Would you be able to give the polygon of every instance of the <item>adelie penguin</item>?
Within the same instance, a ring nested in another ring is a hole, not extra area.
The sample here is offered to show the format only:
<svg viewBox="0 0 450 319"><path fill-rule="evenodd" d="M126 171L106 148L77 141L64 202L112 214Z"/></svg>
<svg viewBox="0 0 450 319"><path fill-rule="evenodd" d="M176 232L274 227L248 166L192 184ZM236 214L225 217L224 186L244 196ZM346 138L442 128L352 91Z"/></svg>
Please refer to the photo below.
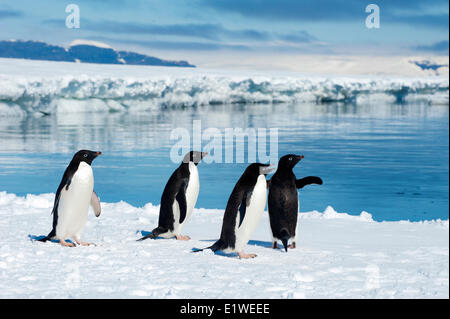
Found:
<svg viewBox="0 0 450 319"><path fill-rule="evenodd" d="M169 179L164 189L161 199L158 227L154 229L151 233L139 239L138 241L144 240L148 238L155 239L156 237L171 238L175 236L177 240L189 240L189 237L181 235L181 231L186 222L189 218L195 206L199 192L199 177L197 164L209 153L205 152L192 151L186 154L181 164L173 173Z"/></svg>
<svg viewBox="0 0 450 319"><path fill-rule="evenodd" d="M295 165L305 156L290 154L282 157L280 160L276 171L269 182L268 209L273 239L272 248L278 248L277 241L279 240L283 243L285 250L296 247L297 225L297 220L299 209L299 202L297 189L300 189L309 184L322 184L322 179L315 176L308 176L297 180L293 172Z"/></svg>
<svg viewBox="0 0 450 319"><path fill-rule="evenodd" d="M52 212L53 216L53 227L50 233L40 241L44 242L51 239L56 239L64 246L68 246L72 247L76 244L64 241L69 238L73 238L77 244L85 246L91 244L81 241L81 234L87 222L89 207L91 205L97 218L101 212L100 200L94 190L94 180L93 171L91 165L94 159L102 153L86 150L80 150L74 155L72 160L66 169L56 193Z"/></svg>
<svg viewBox="0 0 450 319"><path fill-rule="evenodd" d="M240 258L255 258L256 254L248 254L244 253L244 248L247 244L259 222L265 207L267 198L267 186L266 175L274 169L267 164L254 163L248 166L236 184L229 198L224 215L222 229L220 239L211 246L204 249L210 249L215 252L221 250L227 253L237 252ZM194 249L194 253L203 250Z"/></svg>

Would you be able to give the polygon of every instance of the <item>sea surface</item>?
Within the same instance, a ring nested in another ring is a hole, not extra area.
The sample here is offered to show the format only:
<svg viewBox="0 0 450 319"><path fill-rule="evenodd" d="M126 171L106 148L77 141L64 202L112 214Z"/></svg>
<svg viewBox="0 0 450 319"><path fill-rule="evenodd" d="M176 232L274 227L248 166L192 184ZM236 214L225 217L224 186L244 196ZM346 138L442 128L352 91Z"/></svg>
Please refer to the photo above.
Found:
<svg viewBox="0 0 450 319"><path fill-rule="evenodd" d="M373 219L379 221L449 219L449 105L430 105L426 103L385 103L365 104L344 103L249 104L215 105L172 108L141 112L101 112L57 113L44 116L33 114L20 117L0 117L0 190L19 195L52 193L56 191L65 168L78 149L90 149L104 152L93 164L96 191L104 202L125 201L135 206L142 206L149 202L158 205L165 184L172 172L179 164L171 161L170 152L176 141L170 137L174 129L183 128L192 133L194 121L200 121L202 131L213 128L222 133L228 128L278 129L278 157L290 153L301 154L306 157L293 169L298 178L310 175L321 176L324 185L310 185L299 191L301 212L316 210L323 211L331 205L336 211L355 215L365 211L373 215ZM245 163L199 163L200 192L196 207L224 209L234 185L248 164L247 159ZM202 147L209 143L203 140Z"/></svg>

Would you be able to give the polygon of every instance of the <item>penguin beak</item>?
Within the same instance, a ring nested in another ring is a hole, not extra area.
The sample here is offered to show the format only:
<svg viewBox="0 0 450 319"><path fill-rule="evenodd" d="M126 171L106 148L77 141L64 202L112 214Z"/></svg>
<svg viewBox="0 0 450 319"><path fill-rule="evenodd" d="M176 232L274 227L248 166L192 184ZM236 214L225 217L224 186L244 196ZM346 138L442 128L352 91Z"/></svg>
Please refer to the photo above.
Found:
<svg viewBox="0 0 450 319"><path fill-rule="evenodd" d="M207 157L206 156L210 153L207 152L202 152L201 154L201 158Z"/></svg>
<svg viewBox="0 0 450 319"><path fill-rule="evenodd" d="M95 158L101 155L103 153L101 152L94 152Z"/></svg>
<svg viewBox="0 0 450 319"><path fill-rule="evenodd" d="M299 155L295 157L296 161L295 164L296 164L301 161L304 157L303 155Z"/></svg>

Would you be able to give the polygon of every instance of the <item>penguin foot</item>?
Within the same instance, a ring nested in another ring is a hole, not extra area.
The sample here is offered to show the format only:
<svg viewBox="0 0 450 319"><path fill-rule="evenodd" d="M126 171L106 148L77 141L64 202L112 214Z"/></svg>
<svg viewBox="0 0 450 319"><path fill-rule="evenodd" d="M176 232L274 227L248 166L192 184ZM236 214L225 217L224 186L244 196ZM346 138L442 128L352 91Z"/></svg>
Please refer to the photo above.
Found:
<svg viewBox="0 0 450 319"><path fill-rule="evenodd" d="M279 248L277 242L276 241L272 243L272 247L270 248L274 249L278 249Z"/></svg>
<svg viewBox="0 0 450 319"><path fill-rule="evenodd" d="M296 248L296 243L295 242L291 243L288 247L288 248L292 249Z"/></svg>
<svg viewBox="0 0 450 319"><path fill-rule="evenodd" d="M59 241L62 246L69 247L74 247L77 246L73 243L66 242L65 240L61 240Z"/></svg>
<svg viewBox="0 0 450 319"><path fill-rule="evenodd" d="M93 243L87 242L83 242L82 240L78 238L74 238L76 243L79 245L84 246L92 246L90 245L97 246Z"/></svg>
<svg viewBox="0 0 450 319"><path fill-rule="evenodd" d="M189 236L185 235L176 235L176 239L179 240L181 240L186 241L191 239Z"/></svg>
<svg viewBox="0 0 450 319"><path fill-rule="evenodd" d="M254 254L247 254L243 252L238 252L239 259L245 259L254 258L258 255Z"/></svg>

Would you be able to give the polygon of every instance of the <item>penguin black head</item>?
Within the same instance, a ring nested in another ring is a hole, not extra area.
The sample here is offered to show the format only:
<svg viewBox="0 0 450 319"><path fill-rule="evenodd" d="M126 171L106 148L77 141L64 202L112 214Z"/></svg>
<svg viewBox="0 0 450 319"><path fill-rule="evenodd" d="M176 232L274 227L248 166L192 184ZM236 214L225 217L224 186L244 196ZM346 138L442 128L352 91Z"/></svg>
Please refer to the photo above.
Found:
<svg viewBox="0 0 450 319"><path fill-rule="evenodd" d="M256 178L260 175L266 175L270 173L274 168L269 164L253 163L248 166L245 171L244 174L245 175Z"/></svg>
<svg viewBox="0 0 450 319"><path fill-rule="evenodd" d="M91 165L93 160L97 157L103 153L99 152L96 152L88 150L79 150L74 156L72 160L72 163L78 163L85 162L90 165Z"/></svg>
<svg viewBox="0 0 450 319"><path fill-rule="evenodd" d="M183 159L183 163L187 163L192 162L196 165L206 156L208 155L208 152L201 152L195 151L191 151L185 155Z"/></svg>
<svg viewBox="0 0 450 319"><path fill-rule="evenodd" d="M299 161L305 157L302 155L289 154L282 157L281 157L278 164L278 168L284 169L288 169L292 170Z"/></svg>

